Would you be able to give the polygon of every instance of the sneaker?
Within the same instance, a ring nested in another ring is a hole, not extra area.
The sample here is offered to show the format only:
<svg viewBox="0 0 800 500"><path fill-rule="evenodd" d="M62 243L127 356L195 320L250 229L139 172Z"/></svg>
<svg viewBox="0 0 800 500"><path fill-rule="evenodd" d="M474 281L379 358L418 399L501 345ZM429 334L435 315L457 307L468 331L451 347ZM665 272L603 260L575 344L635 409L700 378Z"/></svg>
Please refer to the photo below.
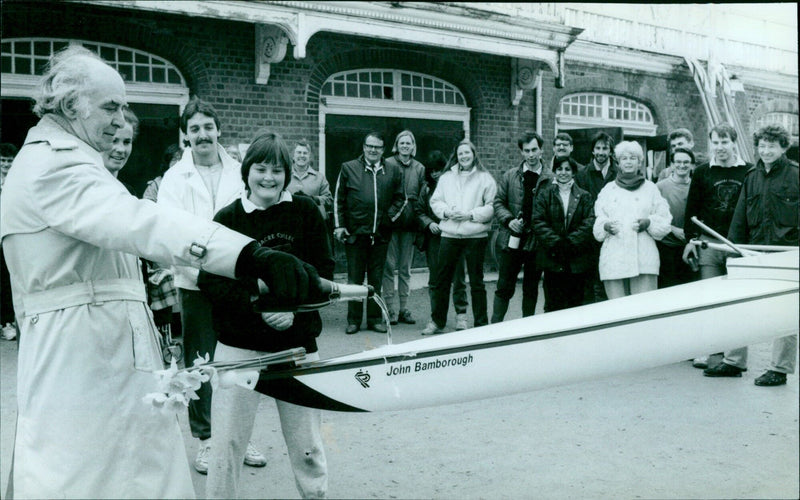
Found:
<svg viewBox="0 0 800 500"><path fill-rule="evenodd" d="M710 377L741 377L742 372L743 370L737 367L722 362L712 368L708 368L704 370L703 375Z"/></svg>
<svg viewBox="0 0 800 500"><path fill-rule="evenodd" d="M244 464L248 466L255 467L262 467L266 466L267 462L266 457L256 449L252 442L248 442L248 444L244 460Z"/></svg>
<svg viewBox="0 0 800 500"><path fill-rule="evenodd" d="M422 330L421 335L429 335L440 334L444 332L444 329L439 327L432 321L427 324L427 326Z"/></svg>
<svg viewBox="0 0 800 500"><path fill-rule="evenodd" d="M708 368L708 360L709 356L699 356L701 357L694 358L692 362L692 367L700 369L704 369Z"/></svg>
<svg viewBox="0 0 800 500"><path fill-rule="evenodd" d="M210 440L206 440L204 441L200 441L200 446L196 457L193 465L196 471L201 474L207 474L208 468L208 461L210 453Z"/></svg>
<svg viewBox="0 0 800 500"><path fill-rule="evenodd" d="M754 384L758 386L775 386L782 385L786 384L787 378L785 373L783 373L771 370L768 370L762 375L756 379L755 378Z"/></svg>
<svg viewBox="0 0 800 500"><path fill-rule="evenodd" d="M397 325L399 320L398 315L394 310L390 309L388 313L389 319L389 323L392 325Z"/></svg>
<svg viewBox="0 0 800 500"><path fill-rule="evenodd" d="M457 314L456 317L456 330L464 330L468 329L467 316L466 312L461 314Z"/></svg>
<svg viewBox="0 0 800 500"><path fill-rule="evenodd" d="M402 309L399 314L398 321L405 324L415 324L416 322L413 318L410 311L407 309Z"/></svg>
<svg viewBox="0 0 800 500"><path fill-rule="evenodd" d="M2 329L1 335L3 339L8 340L14 340L16 337L16 329L14 325L8 322Z"/></svg>

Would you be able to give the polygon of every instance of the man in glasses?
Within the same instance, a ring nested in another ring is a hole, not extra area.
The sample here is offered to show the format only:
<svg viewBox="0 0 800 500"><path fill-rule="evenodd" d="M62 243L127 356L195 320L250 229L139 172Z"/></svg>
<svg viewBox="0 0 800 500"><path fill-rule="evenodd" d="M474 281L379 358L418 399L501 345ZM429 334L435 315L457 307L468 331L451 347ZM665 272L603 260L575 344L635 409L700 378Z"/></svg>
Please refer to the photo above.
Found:
<svg viewBox="0 0 800 500"><path fill-rule="evenodd" d="M389 243L392 234L391 223L399 215L404 199L402 172L395 166L385 164L383 160L384 140L381 132L369 132L363 142L363 154L358 158L342 164L336 185L334 204L334 237L345 245L348 273L348 283L362 284L366 273L368 283L380 294L384 267ZM350 301L348 305L346 334L354 334L360 330L363 316L363 302ZM370 300L367 310L367 328L380 333L385 333L387 328L378 305Z"/></svg>

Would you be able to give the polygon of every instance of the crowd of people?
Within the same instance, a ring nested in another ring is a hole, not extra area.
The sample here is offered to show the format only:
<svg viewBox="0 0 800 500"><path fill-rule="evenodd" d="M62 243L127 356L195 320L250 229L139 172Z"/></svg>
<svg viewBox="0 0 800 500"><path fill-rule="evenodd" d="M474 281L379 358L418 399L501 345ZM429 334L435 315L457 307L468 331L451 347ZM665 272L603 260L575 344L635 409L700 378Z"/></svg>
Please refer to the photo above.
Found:
<svg viewBox="0 0 800 500"><path fill-rule="evenodd" d="M552 142L552 160L545 163L545 141L537 132L527 131L516 141L522 158L493 176L470 140L461 140L448 157L437 150L421 159L412 130L397 133L389 156L384 156L386 140L380 131L365 133L360 157L342 164L334 189L313 165L313 149L305 139L290 145L278 132L259 130L244 153L220 145L222 125L214 106L195 97L184 109L180 122L186 148L173 144L164 153L159 176L149 182L141 201L116 179L136 144L139 120L125 105L124 83L113 69L83 48L71 48L57 55L44 77L35 110L41 119L20 148L2 144L3 337L25 337L19 348L18 421L11 488L18 497L118 496L119 487L135 497L194 497L178 423L140 406L151 379L142 371L162 366L157 328L174 322L173 311L179 313L186 356L229 361L296 347L306 348L304 363L320 359L316 339L324 329L318 312L255 313L250 302L262 281L285 303L302 304L316 289L319 277L333 279L335 238L345 249L348 283L369 283L390 307L389 323L417 323L408 305L413 249L425 252L429 269L430 316L421 335L444 334L452 295L457 331L469 328L467 305L471 303L474 328L504 321L522 270L522 317L535 314L543 275L543 308L547 313L725 274L725 253L695 244L694 238L715 241L689 221L695 216L733 242L798 246L798 166L785 155L790 143L788 132L779 126L765 126L754 135L760 161L750 166L736 153L737 130L723 123L709 132L710 160L697 158L691 133L683 128L670 133L667 169L649 171L641 145L599 133L591 140L591 162L582 166L573 157L573 138L561 131ZM211 498L237 498L244 465L263 467L267 461L250 440L260 396L251 390L203 385L188 409L191 434L200 441L194 468L208 476L206 495ZM299 493L305 498L325 497L328 482L320 412L279 401L277 407ZM772 365L755 385L781 385L795 369L796 335L776 340ZM747 348L695 358L707 377L740 376L747 362ZM348 303L346 334L356 334L363 327L384 334L388 328L376 304ZM486 249L496 227L498 280L490 315L484 277ZM14 285L14 311L6 303L9 271ZM104 390L87 392L96 380L104 380ZM148 456L130 456L134 446Z"/></svg>

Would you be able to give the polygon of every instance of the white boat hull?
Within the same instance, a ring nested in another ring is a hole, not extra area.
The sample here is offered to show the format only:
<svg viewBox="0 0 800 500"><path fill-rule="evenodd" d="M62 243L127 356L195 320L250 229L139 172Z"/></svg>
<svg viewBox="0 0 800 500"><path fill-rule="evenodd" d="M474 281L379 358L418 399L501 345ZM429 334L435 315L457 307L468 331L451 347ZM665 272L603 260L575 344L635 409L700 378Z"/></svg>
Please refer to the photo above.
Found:
<svg viewBox="0 0 800 500"><path fill-rule="evenodd" d="M301 369L270 370L263 372L256 387L258 391L293 403L337 411L379 411L418 408L502 396L649 368L689 359L699 354L722 351L798 333L799 315L797 268L797 251L731 260L730 275L618 299L399 344L318 362Z"/></svg>

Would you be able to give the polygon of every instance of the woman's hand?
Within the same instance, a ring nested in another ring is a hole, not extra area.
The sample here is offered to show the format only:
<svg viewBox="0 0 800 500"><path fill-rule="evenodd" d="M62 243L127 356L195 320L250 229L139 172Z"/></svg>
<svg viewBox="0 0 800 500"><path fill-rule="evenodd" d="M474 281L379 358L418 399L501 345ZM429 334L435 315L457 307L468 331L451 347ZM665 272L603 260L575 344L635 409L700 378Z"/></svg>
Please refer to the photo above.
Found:
<svg viewBox="0 0 800 500"><path fill-rule="evenodd" d="M649 218L641 218L634 222L632 228L637 232L641 232L646 231L650 224L650 222Z"/></svg>
<svg viewBox="0 0 800 500"><path fill-rule="evenodd" d="M441 234L441 229L438 224L439 223L433 222L429 224L428 228L432 234L437 235Z"/></svg>
<svg viewBox="0 0 800 500"><path fill-rule="evenodd" d="M278 313L261 313L262 319L267 325L276 330L281 331L285 330L292 326L294 318L294 313L288 312L280 312Z"/></svg>
<svg viewBox="0 0 800 500"><path fill-rule="evenodd" d="M671 231L673 235L679 239L679 240L684 241L686 240L685 236L685 232L683 228L680 228L675 226L671 226Z"/></svg>
<svg viewBox="0 0 800 500"><path fill-rule="evenodd" d="M446 217L457 222L465 221L466 220L470 220L470 214L462 212L457 210L454 210L449 212L449 217Z"/></svg>
<svg viewBox="0 0 800 500"><path fill-rule="evenodd" d="M604 230L608 233L612 235L614 235L618 234L620 227L619 222L615 221L609 221L604 224Z"/></svg>

